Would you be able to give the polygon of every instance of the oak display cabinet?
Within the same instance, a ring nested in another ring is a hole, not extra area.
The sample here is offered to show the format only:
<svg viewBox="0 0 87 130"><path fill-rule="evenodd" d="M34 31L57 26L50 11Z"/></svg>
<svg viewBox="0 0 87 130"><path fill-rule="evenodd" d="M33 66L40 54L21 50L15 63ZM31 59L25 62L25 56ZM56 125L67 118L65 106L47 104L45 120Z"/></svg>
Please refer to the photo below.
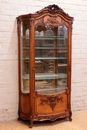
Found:
<svg viewBox="0 0 87 130"><path fill-rule="evenodd" d="M49 120L53 121L59 118L69 117L69 120L71 120L71 55L72 29L73 17L71 17L67 14L58 6L54 4L55 5L50 5L37 12L33 14L31 14L21 15L17 17L18 40L18 56L19 88L19 119L25 120L29 120L30 122L30 127L32 127L34 121L38 121Z"/></svg>

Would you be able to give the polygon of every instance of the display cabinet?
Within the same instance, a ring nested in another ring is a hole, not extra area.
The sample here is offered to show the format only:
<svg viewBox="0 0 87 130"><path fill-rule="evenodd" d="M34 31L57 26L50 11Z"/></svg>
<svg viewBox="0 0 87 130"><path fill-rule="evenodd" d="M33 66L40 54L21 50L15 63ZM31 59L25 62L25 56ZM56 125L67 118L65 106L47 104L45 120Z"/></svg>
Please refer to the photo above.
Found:
<svg viewBox="0 0 87 130"><path fill-rule="evenodd" d="M71 55L72 49L71 51L72 35L72 29L73 17L71 17L62 10L59 6L55 5L50 5L33 14L28 14L17 16L18 41L18 62L19 84L19 119L25 120L29 120L30 122L30 127L32 127L34 121L39 121L48 120L53 121L59 118L69 117L69 120L71 120Z"/></svg>

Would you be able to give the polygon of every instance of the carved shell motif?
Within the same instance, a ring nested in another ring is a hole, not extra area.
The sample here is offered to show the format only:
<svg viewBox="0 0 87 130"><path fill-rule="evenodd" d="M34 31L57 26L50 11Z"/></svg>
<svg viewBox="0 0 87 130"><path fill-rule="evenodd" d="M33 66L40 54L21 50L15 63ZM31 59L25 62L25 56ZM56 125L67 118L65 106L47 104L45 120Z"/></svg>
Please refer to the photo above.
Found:
<svg viewBox="0 0 87 130"><path fill-rule="evenodd" d="M42 105L42 106L46 104L50 106L52 110L53 111L57 103L62 103L63 101L63 97L61 95L57 95L55 96L46 96L45 98L41 98L40 101L40 105Z"/></svg>

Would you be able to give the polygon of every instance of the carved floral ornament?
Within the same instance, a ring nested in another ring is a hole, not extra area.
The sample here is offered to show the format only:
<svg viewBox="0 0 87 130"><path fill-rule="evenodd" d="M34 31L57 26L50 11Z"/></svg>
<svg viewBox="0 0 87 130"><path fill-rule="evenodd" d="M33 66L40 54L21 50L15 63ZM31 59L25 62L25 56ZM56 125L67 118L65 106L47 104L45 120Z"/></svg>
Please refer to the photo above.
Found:
<svg viewBox="0 0 87 130"><path fill-rule="evenodd" d="M44 22L46 26L50 25L51 26L58 26L60 23L57 19L56 17L49 17L45 20L44 18Z"/></svg>
<svg viewBox="0 0 87 130"><path fill-rule="evenodd" d="M40 101L40 105L44 106L46 104L50 106L52 110L53 111L57 103L62 103L63 101L63 96L59 95L53 96L55 95L51 96L46 96L45 98L41 98Z"/></svg>

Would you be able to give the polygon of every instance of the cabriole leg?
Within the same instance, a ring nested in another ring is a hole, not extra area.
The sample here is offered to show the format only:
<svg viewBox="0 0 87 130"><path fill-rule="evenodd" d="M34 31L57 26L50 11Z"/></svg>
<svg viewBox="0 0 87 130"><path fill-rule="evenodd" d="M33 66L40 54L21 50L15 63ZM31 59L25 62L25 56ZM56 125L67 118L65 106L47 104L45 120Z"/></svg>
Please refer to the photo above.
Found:
<svg viewBox="0 0 87 130"><path fill-rule="evenodd" d="M32 128L33 124L33 120L31 118L30 121L29 127Z"/></svg>
<svg viewBox="0 0 87 130"><path fill-rule="evenodd" d="M70 112L69 116L69 120L72 121L72 112Z"/></svg>

